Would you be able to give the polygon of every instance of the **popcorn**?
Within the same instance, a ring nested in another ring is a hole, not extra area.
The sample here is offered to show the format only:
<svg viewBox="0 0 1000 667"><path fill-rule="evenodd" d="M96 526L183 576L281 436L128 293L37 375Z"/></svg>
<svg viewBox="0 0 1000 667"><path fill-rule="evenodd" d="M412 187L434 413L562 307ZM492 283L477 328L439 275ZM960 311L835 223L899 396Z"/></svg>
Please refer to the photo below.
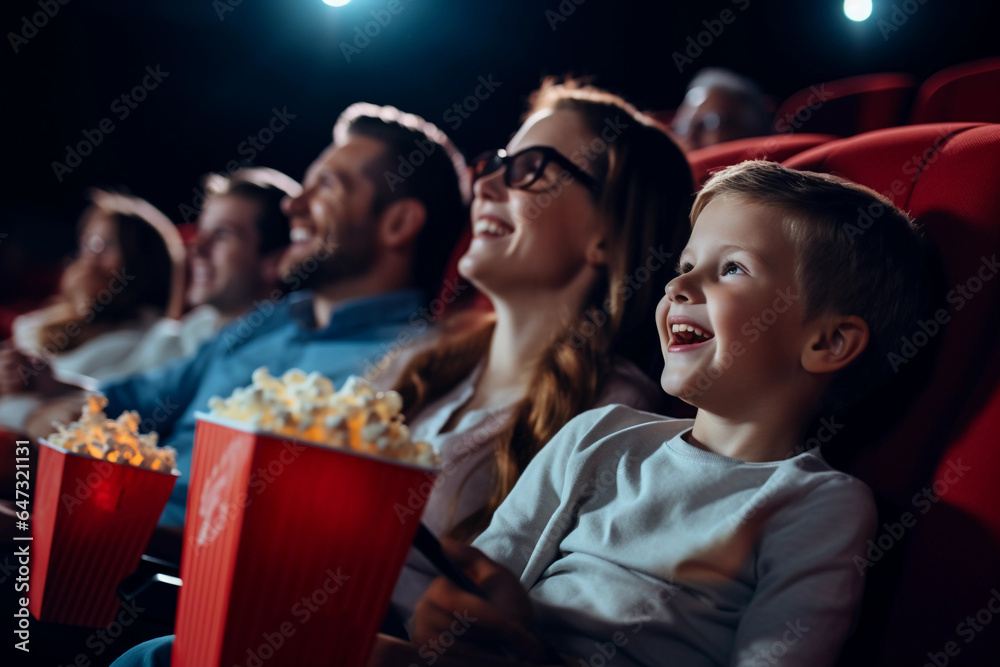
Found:
<svg viewBox="0 0 1000 667"><path fill-rule="evenodd" d="M350 376L338 392L329 379L316 372L307 374L298 369L288 370L279 379L271 375L265 366L253 371L251 386L234 389L229 398L213 397L208 401L212 415L247 423L253 428L329 446L343 448L425 466L437 465L438 459L427 442L413 442L408 428L403 424L402 397L395 391L377 392L369 382L357 376Z"/></svg>
<svg viewBox="0 0 1000 667"><path fill-rule="evenodd" d="M47 437L48 443L75 453L114 463L126 464L152 470L171 473L175 470L176 450L170 447L158 447L158 433L140 434L138 430L141 419L136 411L125 411L115 420L108 419L102 410L108 405L107 397L91 394L79 420L67 425L56 423L57 432Z"/></svg>

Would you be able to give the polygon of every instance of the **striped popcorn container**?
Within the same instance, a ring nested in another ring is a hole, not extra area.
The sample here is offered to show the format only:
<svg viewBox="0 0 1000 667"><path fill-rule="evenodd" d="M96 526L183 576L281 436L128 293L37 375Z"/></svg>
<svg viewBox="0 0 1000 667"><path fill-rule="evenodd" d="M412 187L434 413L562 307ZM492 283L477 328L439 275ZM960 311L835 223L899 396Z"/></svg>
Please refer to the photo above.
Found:
<svg viewBox="0 0 1000 667"><path fill-rule="evenodd" d="M51 445L43 439L40 444L31 526L34 554L32 580L29 591L29 610L38 620L94 627L106 627L112 623L120 605L116 590L119 582L135 570L156 526L179 473L163 472L96 459Z"/></svg>
<svg viewBox="0 0 1000 667"><path fill-rule="evenodd" d="M242 423L202 414L198 418L184 535L181 580L172 659L173 667L202 667L242 665L365 665L437 473L433 469L259 432Z"/></svg>

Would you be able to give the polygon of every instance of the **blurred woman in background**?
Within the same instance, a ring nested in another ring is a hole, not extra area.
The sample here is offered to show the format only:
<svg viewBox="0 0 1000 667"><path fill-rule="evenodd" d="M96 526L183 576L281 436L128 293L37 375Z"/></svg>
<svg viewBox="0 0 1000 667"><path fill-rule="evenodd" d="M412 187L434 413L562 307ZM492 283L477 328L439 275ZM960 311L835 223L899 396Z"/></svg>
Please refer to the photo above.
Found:
<svg viewBox="0 0 1000 667"><path fill-rule="evenodd" d="M18 431L38 402L32 394L50 394L58 390L44 385L53 381L51 373L43 372L47 365L62 379L102 379L143 370L167 361L161 355L139 346L147 332L163 317L177 318L182 314L185 252L179 233L169 219L149 203L133 196L95 190L79 224L79 253L62 275L59 292L54 304L15 319L11 344L0 357L0 425Z"/></svg>

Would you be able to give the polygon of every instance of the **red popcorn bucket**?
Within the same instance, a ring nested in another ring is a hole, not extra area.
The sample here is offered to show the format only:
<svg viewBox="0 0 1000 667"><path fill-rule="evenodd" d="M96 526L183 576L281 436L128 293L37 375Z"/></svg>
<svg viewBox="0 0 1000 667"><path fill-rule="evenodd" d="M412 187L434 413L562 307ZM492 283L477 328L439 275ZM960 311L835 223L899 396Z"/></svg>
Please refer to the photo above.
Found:
<svg viewBox="0 0 1000 667"><path fill-rule="evenodd" d="M179 475L105 461L74 453L40 440L35 492L31 520L32 577L28 594L30 611L38 620L95 627L109 627L120 605L116 592L118 584L136 569Z"/></svg>
<svg viewBox="0 0 1000 667"><path fill-rule="evenodd" d="M172 657L172 667L188 667L332 664L342 666L365 665L437 474L424 467L254 431L248 425L202 414L198 418L184 533L180 592Z"/></svg>

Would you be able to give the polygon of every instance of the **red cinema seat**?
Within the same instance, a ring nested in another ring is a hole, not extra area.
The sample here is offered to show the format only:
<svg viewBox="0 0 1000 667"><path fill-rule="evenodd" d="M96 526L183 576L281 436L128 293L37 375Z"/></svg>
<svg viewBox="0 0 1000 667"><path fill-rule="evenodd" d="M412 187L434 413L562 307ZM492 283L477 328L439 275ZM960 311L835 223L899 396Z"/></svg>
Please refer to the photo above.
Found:
<svg viewBox="0 0 1000 667"><path fill-rule="evenodd" d="M947 280L948 328L938 335L932 323L915 328L909 343L915 352L933 337L941 346L927 385L893 431L858 454L847 469L868 483L882 503L880 526L866 569L868 592L858 630L847 647L842 664L915 665L936 664L927 654L939 656L949 640L959 642L969 664L981 664L973 656L993 645L985 636L974 652L955 631L958 623L987 603L991 590L982 586L997 579L1000 561L993 557L1000 542L1000 507L996 469L1000 439L996 434L1000 354L995 341L1000 315L1000 226L997 221L1000 208L1000 124L952 123L892 128L824 144L785 161L791 167L838 174L882 192L917 218L939 249ZM867 424L846 422L842 437L864 439ZM980 461L981 467L955 480L957 462ZM867 399L874 408L893 397L884 393ZM963 664L962 658L945 654L949 665Z"/></svg>
<svg viewBox="0 0 1000 667"><path fill-rule="evenodd" d="M191 222L189 223L181 223L176 225L178 231L185 246L187 247L193 244L197 238L198 229L197 227L197 223Z"/></svg>
<svg viewBox="0 0 1000 667"><path fill-rule="evenodd" d="M917 87L917 79L907 74L886 73L854 77L811 86L792 95L780 105L775 115L774 127L777 133L819 133L846 136L904 124L909 104Z"/></svg>
<svg viewBox="0 0 1000 667"><path fill-rule="evenodd" d="M857 471L884 495L904 505L931 475L958 415L983 372L985 360L995 347L995 319L1000 311L1000 280L981 280L976 274L985 266L988 270L993 253L1000 253L1000 225L996 224L1000 203L1000 125L961 123L894 128L831 142L787 159L786 166L838 174L881 192L915 216L941 251L950 290L949 300L951 317L930 385L894 436L860 458Z"/></svg>
<svg viewBox="0 0 1000 667"><path fill-rule="evenodd" d="M647 116L663 126L665 128L670 128L674 117L676 113L676 109L665 109L667 110L649 111L642 112Z"/></svg>
<svg viewBox="0 0 1000 667"><path fill-rule="evenodd" d="M0 341L10 338L14 321L19 316L45 306L48 299L58 293L63 267L58 265L48 265L25 270L14 277L15 282L6 284L4 288L10 290L8 294L15 298L0 300Z"/></svg>
<svg viewBox="0 0 1000 667"><path fill-rule="evenodd" d="M906 545L906 555L877 662L886 665L919 665L948 657L950 666L983 666L1000 664L1000 466L1000 388L995 381L1000 368L988 375L986 385L992 385L992 395L984 408L977 400L970 401L971 422L950 445L927 488L939 501L927 502L913 513L918 517ZM947 654L950 641L952 655Z"/></svg>
<svg viewBox="0 0 1000 667"><path fill-rule="evenodd" d="M914 124L927 123L966 121L1000 123L1000 58L991 58L957 65L943 70L930 77L919 89L911 120Z"/></svg>
<svg viewBox="0 0 1000 667"><path fill-rule="evenodd" d="M691 166L695 187L699 190L716 170L748 160L761 159L780 162L805 150L837 138L833 135L819 134L781 134L775 135L742 139L722 143L696 150L687 154L688 160Z"/></svg>

